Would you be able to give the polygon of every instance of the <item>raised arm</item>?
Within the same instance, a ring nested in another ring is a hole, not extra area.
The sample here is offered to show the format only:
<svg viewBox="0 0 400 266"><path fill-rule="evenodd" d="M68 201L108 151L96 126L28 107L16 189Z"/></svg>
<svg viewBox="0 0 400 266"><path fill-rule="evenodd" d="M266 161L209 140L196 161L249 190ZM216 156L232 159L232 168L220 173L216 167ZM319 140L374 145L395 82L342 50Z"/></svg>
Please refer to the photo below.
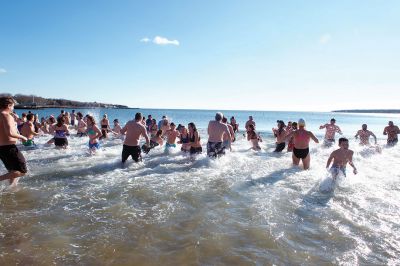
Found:
<svg viewBox="0 0 400 266"><path fill-rule="evenodd" d="M327 124L323 125L322 124L319 128L319 129L323 129L327 127L326 126Z"/></svg>

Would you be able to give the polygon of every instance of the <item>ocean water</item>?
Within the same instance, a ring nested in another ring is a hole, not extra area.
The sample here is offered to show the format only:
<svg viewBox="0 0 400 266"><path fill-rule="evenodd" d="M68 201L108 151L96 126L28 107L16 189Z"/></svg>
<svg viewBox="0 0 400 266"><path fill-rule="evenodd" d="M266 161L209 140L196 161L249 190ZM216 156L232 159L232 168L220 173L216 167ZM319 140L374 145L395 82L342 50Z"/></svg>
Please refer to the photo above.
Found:
<svg viewBox="0 0 400 266"><path fill-rule="evenodd" d="M176 150L166 152L162 149L156 149L144 156L142 164L130 162L123 168L120 163L122 139L114 138L103 141L101 150L94 156L88 155L87 138L69 137L70 149L59 150L45 144L50 136L38 136L36 149L22 149L28 162L29 174L21 180L17 189L8 189L5 181L0 184L0 265L48 265L52 264L117 265L298 265L334 264L343 265L400 265L400 146L387 149L382 131L388 120L400 123L399 115L373 115L318 113L228 111L226 115L236 117L242 129L248 115L253 115L264 140L261 144L262 152L253 152L243 136L239 135L232 152L217 160L207 158L204 154L192 159ZM274 140L270 131L277 119L296 120L301 117L307 121L307 128L312 131L322 140L324 132L317 127L335 117L345 136L350 139L350 148L355 151L354 161L360 173L354 176L349 166L346 177L341 177L335 184L331 184L325 166L327 158L334 148L325 148L318 144L311 144L311 169L306 172L291 166L291 153L273 154ZM205 129L209 120L213 118L215 111L181 110L141 110L145 115L150 114L159 119L164 113L177 123L195 122L200 129L204 151L207 137ZM377 136L382 152L360 147L353 137L363 123L368 123L369 127ZM123 123L132 118L137 110L106 110L92 109L87 111L99 117L106 112L111 119L119 118ZM58 114L60 110L45 110L39 112L41 116ZM6 172L1 164L0 173Z"/></svg>

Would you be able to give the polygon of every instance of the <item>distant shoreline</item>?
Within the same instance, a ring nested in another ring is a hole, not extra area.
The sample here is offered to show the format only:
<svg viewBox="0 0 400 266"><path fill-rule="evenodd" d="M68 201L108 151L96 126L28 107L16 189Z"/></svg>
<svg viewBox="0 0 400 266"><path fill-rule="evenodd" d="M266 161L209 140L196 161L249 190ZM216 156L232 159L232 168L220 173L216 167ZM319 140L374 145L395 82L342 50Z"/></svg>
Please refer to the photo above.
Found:
<svg viewBox="0 0 400 266"><path fill-rule="evenodd" d="M13 108L16 109L36 110L47 109L140 109L138 108L124 107L112 106L108 107L104 107L84 106L29 106L21 105L17 105Z"/></svg>
<svg viewBox="0 0 400 266"><path fill-rule="evenodd" d="M331 112L342 113L396 113L394 114L400 113L400 109L356 109L352 110L335 110Z"/></svg>

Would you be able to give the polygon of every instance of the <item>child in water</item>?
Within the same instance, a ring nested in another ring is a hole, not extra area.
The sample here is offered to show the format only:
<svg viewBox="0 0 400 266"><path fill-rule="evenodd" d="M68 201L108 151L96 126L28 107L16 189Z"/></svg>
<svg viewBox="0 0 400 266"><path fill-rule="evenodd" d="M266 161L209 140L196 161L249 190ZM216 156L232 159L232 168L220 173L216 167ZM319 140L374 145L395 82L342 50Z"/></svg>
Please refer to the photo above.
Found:
<svg viewBox="0 0 400 266"><path fill-rule="evenodd" d="M326 167L331 173L334 180L339 176L339 175L341 171L345 177L346 175L346 167L348 162L353 169L353 173L357 175L357 170L353 162L353 156L354 152L353 151L349 149L349 143L348 139L344 138L340 138L339 141L339 146L340 148L332 152L329 158L328 159ZM331 163L333 159L333 163L331 168L329 169Z"/></svg>

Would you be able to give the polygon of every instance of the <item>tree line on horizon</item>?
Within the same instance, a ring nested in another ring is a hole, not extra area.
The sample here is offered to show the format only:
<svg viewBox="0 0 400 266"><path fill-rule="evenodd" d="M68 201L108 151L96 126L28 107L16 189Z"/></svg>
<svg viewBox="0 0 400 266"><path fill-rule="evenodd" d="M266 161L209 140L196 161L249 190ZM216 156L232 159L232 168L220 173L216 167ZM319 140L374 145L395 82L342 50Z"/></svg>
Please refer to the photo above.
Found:
<svg viewBox="0 0 400 266"><path fill-rule="evenodd" d="M62 99L46 98L34 95L29 95L17 94L13 95L9 93L0 93L0 97L9 96L13 97L17 102L17 106L35 106L33 105L44 107L66 107L70 106L79 108L88 107L92 107L92 108L96 107L105 108L111 107L116 108L128 108L127 106L121 105L109 104L94 102L84 102Z"/></svg>

